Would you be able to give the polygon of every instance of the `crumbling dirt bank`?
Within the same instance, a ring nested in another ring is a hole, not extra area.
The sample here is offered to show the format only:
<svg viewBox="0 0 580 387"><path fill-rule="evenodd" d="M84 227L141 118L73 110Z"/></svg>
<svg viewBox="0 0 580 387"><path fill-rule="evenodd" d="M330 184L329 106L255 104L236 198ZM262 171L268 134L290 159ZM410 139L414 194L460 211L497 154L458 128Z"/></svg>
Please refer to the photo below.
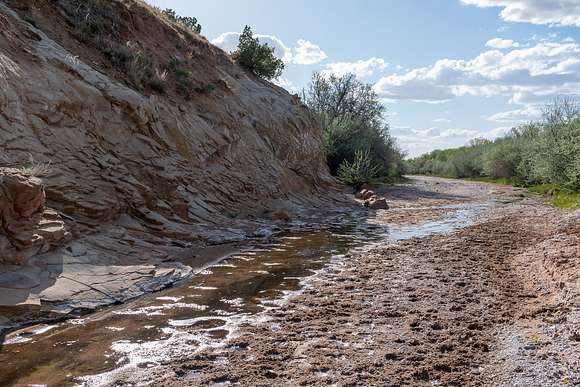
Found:
<svg viewBox="0 0 580 387"><path fill-rule="evenodd" d="M153 371L152 380L175 385L200 385L229 382L247 385L552 385L579 383L578 269L580 224L578 214L563 214L542 204L538 197L528 197L508 187L421 178L412 186L394 189L385 193L392 204L390 212L379 213L374 221L395 224L402 219L396 212L406 212L406 224L438 215L428 208L491 199L514 202L487 213L470 226L453 233L380 244L366 252L352 254L342 264L311 278L305 292L282 307L270 312L267 320L244 327L238 336L220 348L203 350L177 362L173 361Z"/></svg>

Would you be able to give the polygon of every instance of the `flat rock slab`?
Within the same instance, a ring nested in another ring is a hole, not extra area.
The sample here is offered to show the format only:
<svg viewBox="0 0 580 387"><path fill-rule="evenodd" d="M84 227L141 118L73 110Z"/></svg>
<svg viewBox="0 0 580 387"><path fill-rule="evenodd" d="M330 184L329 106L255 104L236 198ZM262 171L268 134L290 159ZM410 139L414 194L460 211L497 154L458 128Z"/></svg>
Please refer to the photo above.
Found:
<svg viewBox="0 0 580 387"><path fill-rule="evenodd" d="M36 305L43 314L48 312L67 313L77 309L93 309L114 303L122 302L149 292L159 290L181 280L189 277L192 273L192 268L179 263L165 263L158 265L100 265L83 263L70 260L75 263L57 265L53 263L48 265L42 270L35 266L26 266L0 273L0 306L17 308L26 305Z"/></svg>

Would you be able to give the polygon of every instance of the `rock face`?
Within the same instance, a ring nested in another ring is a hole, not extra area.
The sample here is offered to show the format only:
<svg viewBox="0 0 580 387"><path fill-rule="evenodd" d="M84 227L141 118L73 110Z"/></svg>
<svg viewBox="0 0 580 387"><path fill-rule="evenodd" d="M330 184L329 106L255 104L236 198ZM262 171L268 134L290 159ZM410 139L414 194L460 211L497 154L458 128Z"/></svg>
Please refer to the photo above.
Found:
<svg viewBox="0 0 580 387"><path fill-rule="evenodd" d="M0 264L13 263L43 267L43 262L52 262L49 272L59 280L59 273L71 272L78 276L91 279L90 263L108 267L132 266L135 270L179 257L192 257L192 248L207 242L220 243L230 237L221 232L234 224L236 231L255 227L246 219L273 212L290 213L294 207L316 205L333 181L326 168L322 132L315 118L296 96L243 70L223 52L198 35L187 33L158 16L142 2L134 0L76 2L72 0L17 0L0 2L0 160L23 165L30 156L40 163L51 163L51 172L40 180L2 173L2 195L10 199L1 203L3 229L0 238ZM124 22L118 37L120 50L130 49L138 53L122 72L111 63L119 59L84 35L67 12L89 7L80 22L97 20L97 7L108 6L103 16ZM151 85L134 81L138 63L147 63L164 83L164 91L155 92ZM29 282L37 287L16 299L39 299L47 304L63 297L42 297L55 283L38 286L38 273ZM173 265L169 282L188 274L191 270ZM93 294L90 281L83 281L75 295ZM0 268L0 295L3 274L14 278L12 269ZM179 72L170 64L187 62L187 69ZM116 290L109 288L102 291L117 302ZM184 87L183 74L187 74L188 95L178 92ZM12 304L0 296L0 305Z"/></svg>
<svg viewBox="0 0 580 387"><path fill-rule="evenodd" d="M61 217L54 210L45 208L45 194L43 185L38 178L23 176L16 171L0 171L0 264L20 264L27 258L37 253L48 251L51 247L60 245L67 240L70 236Z"/></svg>

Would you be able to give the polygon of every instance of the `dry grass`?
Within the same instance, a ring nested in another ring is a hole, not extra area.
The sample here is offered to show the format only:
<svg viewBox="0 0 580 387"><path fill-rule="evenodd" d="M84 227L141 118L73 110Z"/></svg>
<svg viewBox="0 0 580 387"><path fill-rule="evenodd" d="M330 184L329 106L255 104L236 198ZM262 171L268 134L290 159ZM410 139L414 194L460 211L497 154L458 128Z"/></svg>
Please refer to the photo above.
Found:
<svg viewBox="0 0 580 387"><path fill-rule="evenodd" d="M26 166L22 166L18 168L18 172L24 176L33 177L43 177L49 175L52 170L50 161L46 163L37 163L33 165Z"/></svg>
<svg viewBox="0 0 580 387"><path fill-rule="evenodd" d="M4 170L19 174L28 177L43 177L49 175L52 171L52 165L51 161L45 162L36 161L30 153L27 162L15 161L7 156L9 155L2 153L0 155L0 170Z"/></svg>
<svg viewBox="0 0 580 387"><path fill-rule="evenodd" d="M151 5L145 0L133 0L134 2L139 4L149 11L150 13L154 15L163 23L177 31L185 34L196 40L204 43L209 44L207 40L203 35L196 33L190 29L185 27L179 23L171 20L165 15L160 7Z"/></svg>

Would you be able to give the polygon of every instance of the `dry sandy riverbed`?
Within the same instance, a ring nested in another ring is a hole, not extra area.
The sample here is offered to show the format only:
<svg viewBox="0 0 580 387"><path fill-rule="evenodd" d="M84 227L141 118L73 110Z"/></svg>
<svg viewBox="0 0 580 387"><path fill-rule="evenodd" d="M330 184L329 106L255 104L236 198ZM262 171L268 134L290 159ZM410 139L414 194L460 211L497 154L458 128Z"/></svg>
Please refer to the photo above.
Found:
<svg viewBox="0 0 580 387"><path fill-rule="evenodd" d="M510 187L441 179L418 177L410 184L382 189L392 209L367 213L359 219L336 220L337 227L283 237L269 245L239 253L193 278L190 283L82 319L44 328L36 335L11 334L0 353L4 369L0 384L97 385L256 385L541 385L580 384L579 278L580 242L580 213L563 213L546 205L541 198Z"/></svg>
<svg viewBox="0 0 580 387"><path fill-rule="evenodd" d="M453 208L439 208L472 201L498 200L505 204L482 215L470 226L448 234L413 238L394 243L379 243L368 251L355 253L308 280L306 290L281 307L273 310L260 322L243 327L237 336L218 348L207 349L157 369L152 374L152 381L178 385L187 384L238 383L242 385L487 385L572 385L580 383L578 294L578 273L580 254L580 227L578 214L564 214L547 206L537 197L531 197L513 188L440 179L418 178L412 186L384 189L392 205L391 210L378 213L373 222L388 223L393 227L421 224L451 212Z"/></svg>

